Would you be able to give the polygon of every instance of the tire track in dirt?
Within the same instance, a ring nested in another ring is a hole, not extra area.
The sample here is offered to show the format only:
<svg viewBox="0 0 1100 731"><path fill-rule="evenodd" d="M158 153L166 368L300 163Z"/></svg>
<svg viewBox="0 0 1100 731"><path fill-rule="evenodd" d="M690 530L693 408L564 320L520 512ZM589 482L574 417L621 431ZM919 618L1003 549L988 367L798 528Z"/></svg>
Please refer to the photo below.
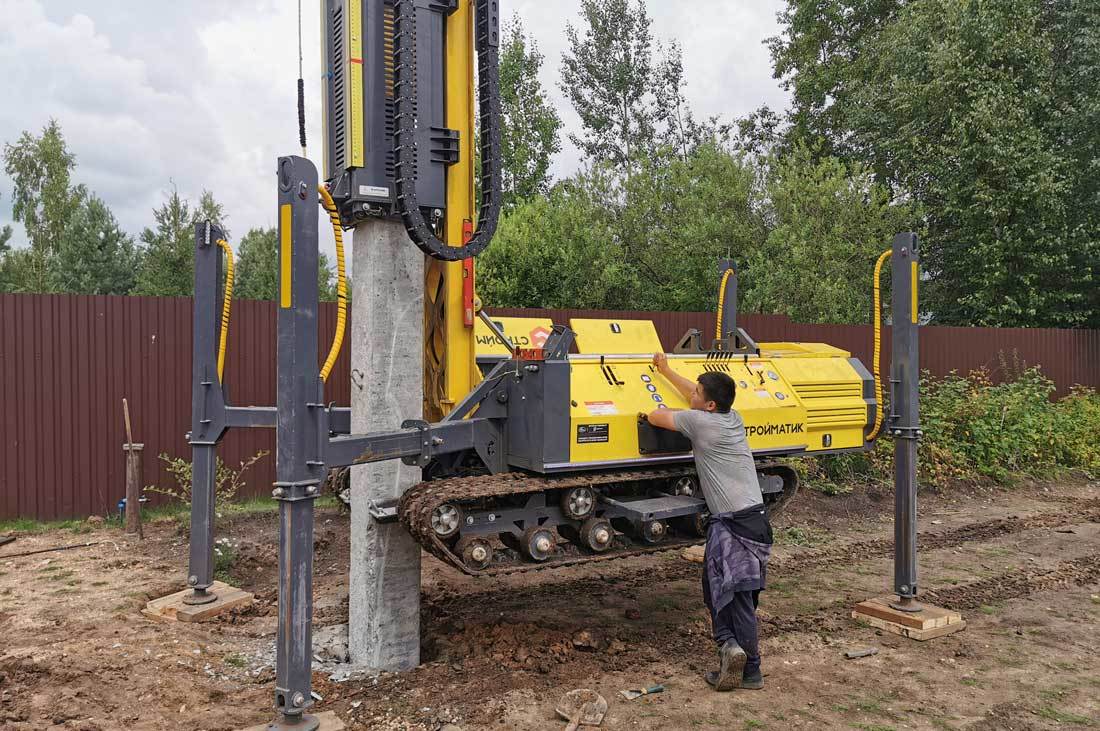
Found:
<svg viewBox="0 0 1100 731"><path fill-rule="evenodd" d="M1092 584L1100 582L1100 552L1061 562L1051 569L1014 569L998 575L963 585L925 591L922 598L941 606L956 610L972 609L985 605L1023 597L1039 592Z"/></svg>

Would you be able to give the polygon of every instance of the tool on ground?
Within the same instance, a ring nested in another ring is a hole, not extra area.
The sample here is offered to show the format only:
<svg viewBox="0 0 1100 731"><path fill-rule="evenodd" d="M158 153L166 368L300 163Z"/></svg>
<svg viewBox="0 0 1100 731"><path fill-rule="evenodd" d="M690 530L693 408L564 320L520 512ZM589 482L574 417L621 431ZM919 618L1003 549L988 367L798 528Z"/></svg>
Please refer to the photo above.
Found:
<svg viewBox="0 0 1100 731"><path fill-rule="evenodd" d="M877 655L879 651L877 647L864 648L866 649L848 651L844 653L846 659L858 659Z"/></svg>
<svg viewBox="0 0 1100 731"><path fill-rule="evenodd" d="M627 700L633 700L639 697L664 692L665 688L661 683L647 688L624 690L620 691L620 694Z"/></svg>
<svg viewBox="0 0 1100 731"><path fill-rule="evenodd" d="M93 546L101 543L97 541L42 549L4 555L0 555L0 560L12 558L23 557L45 553L63 551Z"/></svg>
<svg viewBox="0 0 1100 731"><path fill-rule="evenodd" d="M138 458L135 452L129 408L127 399L123 397L122 402L127 443L126 448L127 453L126 470L126 505L128 509L125 514L125 529L127 533L136 533L139 538L143 538L143 530L141 520L140 476L138 472L137 462Z"/></svg>
<svg viewBox="0 0 1100 731"><path fill-rule="evenodd" d="M7 545L7 544L15 541L17 537L13 535L8 535L4 536L0 536L0 546Z"/></svg>
<svg viewBox="0 0 1100 731"><path fill-rule="evenodd" d="M608 707L607 701L596 691L588 689L575 689L564 694L556 706L555 711L562 719L571 722L567 729L575 729L579 726L599 726L602 722Z"/></svg>

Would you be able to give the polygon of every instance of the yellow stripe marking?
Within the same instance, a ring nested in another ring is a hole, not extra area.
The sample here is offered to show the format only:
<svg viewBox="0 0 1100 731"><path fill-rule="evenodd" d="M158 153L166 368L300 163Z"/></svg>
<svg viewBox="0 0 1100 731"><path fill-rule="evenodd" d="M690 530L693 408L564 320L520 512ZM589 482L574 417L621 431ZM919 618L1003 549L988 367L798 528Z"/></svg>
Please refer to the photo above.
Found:
<svg viewBox="0 0 1100 731"><path fill-rule="evenodd" d="M918 308L918 293L919 267L917 261L911 262L911 320L912 324L918 324L919 317Z"/></svg>
<svg viewBox="0 0 1100 731"><path fill-rule="evenodd" d="M289 309L292 305L292 204L282 204L280 208L280 307Z"/></svg>

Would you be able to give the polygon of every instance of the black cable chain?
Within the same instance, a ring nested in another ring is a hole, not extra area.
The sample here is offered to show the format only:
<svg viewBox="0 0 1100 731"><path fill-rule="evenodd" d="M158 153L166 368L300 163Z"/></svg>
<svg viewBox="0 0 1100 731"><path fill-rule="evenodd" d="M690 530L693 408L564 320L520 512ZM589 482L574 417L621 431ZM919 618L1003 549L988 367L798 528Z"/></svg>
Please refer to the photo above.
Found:
<svg viewBox="0 0 1100 731"><path fill-rule="evenodd" d="M471 239L460 246L450 246L436 237L419 206L416 189L416 173L418 162L416 95L416 10L413 0L396 0L394 4L394 105L395 117L394 148L395 154L394 177L396 205L410 238L425 253L437 259L455 261L474 257L487 247L496 231L500 213L502 180L501 165L500 97L497 0L476 0L476 45L478 58L480 134L481 138L481 199L477 227Z"/></svg>

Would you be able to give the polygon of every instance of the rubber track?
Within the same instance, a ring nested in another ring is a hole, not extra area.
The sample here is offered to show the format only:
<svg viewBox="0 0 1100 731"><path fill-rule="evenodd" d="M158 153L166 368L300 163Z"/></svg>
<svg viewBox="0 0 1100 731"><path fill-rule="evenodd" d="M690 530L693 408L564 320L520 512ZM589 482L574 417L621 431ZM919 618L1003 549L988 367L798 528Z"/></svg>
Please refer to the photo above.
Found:
<svg viewBox="0 0 1100 731"><path fill-rule="evenodd" d="M402 524L425 549L440 560L470 576L494 576L543 570L618 559L673 550L702 543L702 539L670 540L654 546L634 546L618 550L613 549L605 553L562 556L540 563L526 563L493 567L480 571L469 568L432 530L430 517L434 509L444 503L463 503L475 500L583 486L600 487L626 482L654 481L696 474L692 465L672 468L547 476L515 472L421 482L404 493L400 502L399 515Z"/></svg>

